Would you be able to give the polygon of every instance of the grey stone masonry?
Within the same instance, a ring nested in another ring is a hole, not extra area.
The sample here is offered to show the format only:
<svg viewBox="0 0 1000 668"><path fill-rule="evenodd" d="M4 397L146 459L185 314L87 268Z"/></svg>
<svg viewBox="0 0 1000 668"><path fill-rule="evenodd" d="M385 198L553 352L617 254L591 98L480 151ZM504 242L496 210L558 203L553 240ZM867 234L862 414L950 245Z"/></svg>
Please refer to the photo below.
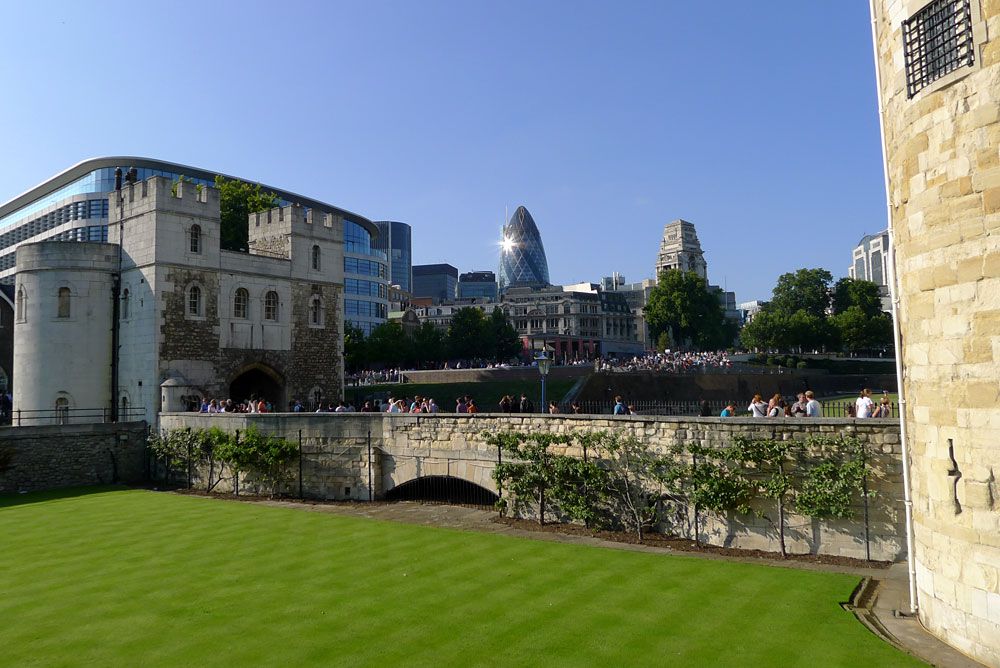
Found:
<svg viewBox="0 0 1000 668"><path fill-rule="evenodd" d="M493 474L498 452L485 441L484 433L503 430L565 434L612 430L637 437L659 453L668 455L673 447L694 441L712 449L726 447L736 435L804 441L810 436L854 435L866 448L871 467L868 536L872 559L897 560L905 554L902 499L901 455L897 420L813 419L685 418L644 416L542 415L408 415L348 413L334 414L203 415L192 413L161 413L162 429L220 427L230 432L254 424L263 431L303 442L303 496L310 498L368 500L370 472L372 482L371 495L378 500L395 487L419 477L444 475L464 479L497 493ZM866 557L862 501L859 497L853 520L817 520L789 512L786 525L789 551ZM750 549L778 550L772 508L759 507L760 516L699 514L699 537L708 543ZM298 492L298 461L286 491L294 496ZM679 528L693 539L693 515ZM583 456L576 445L557 450L572 456ZM216 490L231 491L230 483L219 483ZM792 465L787 472L794 477L803 474ZM371 471L368 464L368 439L372 446Z"/></svg>
<svg viewBox="0 0 1000 668"><path fill-rule="evenodd" d="M143 480L145 471L145 448L148 429L145 422L113 424L83 424L10 427L0 429L0 493L32 492L64 487L120 483L136 483Z"/></svg>

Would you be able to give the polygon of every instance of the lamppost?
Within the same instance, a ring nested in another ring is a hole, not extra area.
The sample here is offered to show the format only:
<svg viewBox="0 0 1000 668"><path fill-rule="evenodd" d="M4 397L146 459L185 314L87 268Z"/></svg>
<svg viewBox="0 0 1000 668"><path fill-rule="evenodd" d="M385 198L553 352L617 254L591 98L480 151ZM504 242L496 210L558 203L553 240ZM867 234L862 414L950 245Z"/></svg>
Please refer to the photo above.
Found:
<svg viewBox="0 0 1000 668"><path fill-rule="evenodd" d="M548 375L552 361L544 349L533 358L537 364L541 380L541 413L548 413L548 406L546 402L546 376Z"/></svg>

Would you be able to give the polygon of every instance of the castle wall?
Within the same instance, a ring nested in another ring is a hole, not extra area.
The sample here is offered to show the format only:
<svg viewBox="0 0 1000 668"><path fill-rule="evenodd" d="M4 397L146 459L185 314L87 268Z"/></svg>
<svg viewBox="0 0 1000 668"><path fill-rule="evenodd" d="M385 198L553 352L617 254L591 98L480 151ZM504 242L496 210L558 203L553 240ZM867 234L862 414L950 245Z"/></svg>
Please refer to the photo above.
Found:
<svg viewBox="0 0 1000 668"><path fill-rule="evenodd" d="M988 665L1000 666L1000 510L997 481L1000 470L1000 162L1000 0L971 0L975 65L961 67L908 98L904 65L902 24L928 3L924 0L877 0L875 7L877 55L880 72L891 213L897 264L908 441L911 449L916 578L921 622L944 640Z"/></svg>

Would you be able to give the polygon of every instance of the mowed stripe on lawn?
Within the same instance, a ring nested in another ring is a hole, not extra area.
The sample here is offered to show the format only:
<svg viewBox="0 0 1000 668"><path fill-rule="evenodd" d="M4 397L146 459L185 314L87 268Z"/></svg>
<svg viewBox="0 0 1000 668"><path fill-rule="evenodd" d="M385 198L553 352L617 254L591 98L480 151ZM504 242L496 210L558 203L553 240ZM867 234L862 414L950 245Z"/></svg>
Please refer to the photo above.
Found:
<svg viewBox="0 0 1000 668"><path fill-rule="evenodd" d="M294 664L362 665L397 661L409 665L818 665L919 665L914 660L876 639L839 606L858 581L852 576L598 548L418 526L140 490L101 489L0 498L0 664Z"/></svg>

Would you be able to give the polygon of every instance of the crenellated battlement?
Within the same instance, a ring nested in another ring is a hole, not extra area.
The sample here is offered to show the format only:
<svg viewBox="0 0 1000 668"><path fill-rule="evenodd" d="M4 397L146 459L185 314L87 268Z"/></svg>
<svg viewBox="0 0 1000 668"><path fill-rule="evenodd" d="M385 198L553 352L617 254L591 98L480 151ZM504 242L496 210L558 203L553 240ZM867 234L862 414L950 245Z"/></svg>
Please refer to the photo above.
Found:
<svg viewBox="0 0 1000 668"><path fill-rule="evenodd" d="M141 182L123 184L119 199L119 192L109 193L109 216L111 221L119 221L119 203L124 217L128 218L155 210L189 214L218 219L220 215L219 191L213 187L201 185L186 181L174 181L164 176L154 176Z"/></svg>
<svg viewBox="0 0 1000 668"><path fill-rule="evenodd" d="M335 214L305 208L298 204L292 204L279 207L249 215L249 222L250 239L292 234L334 240L340 239L342 233L338 218Z"/></svg>

